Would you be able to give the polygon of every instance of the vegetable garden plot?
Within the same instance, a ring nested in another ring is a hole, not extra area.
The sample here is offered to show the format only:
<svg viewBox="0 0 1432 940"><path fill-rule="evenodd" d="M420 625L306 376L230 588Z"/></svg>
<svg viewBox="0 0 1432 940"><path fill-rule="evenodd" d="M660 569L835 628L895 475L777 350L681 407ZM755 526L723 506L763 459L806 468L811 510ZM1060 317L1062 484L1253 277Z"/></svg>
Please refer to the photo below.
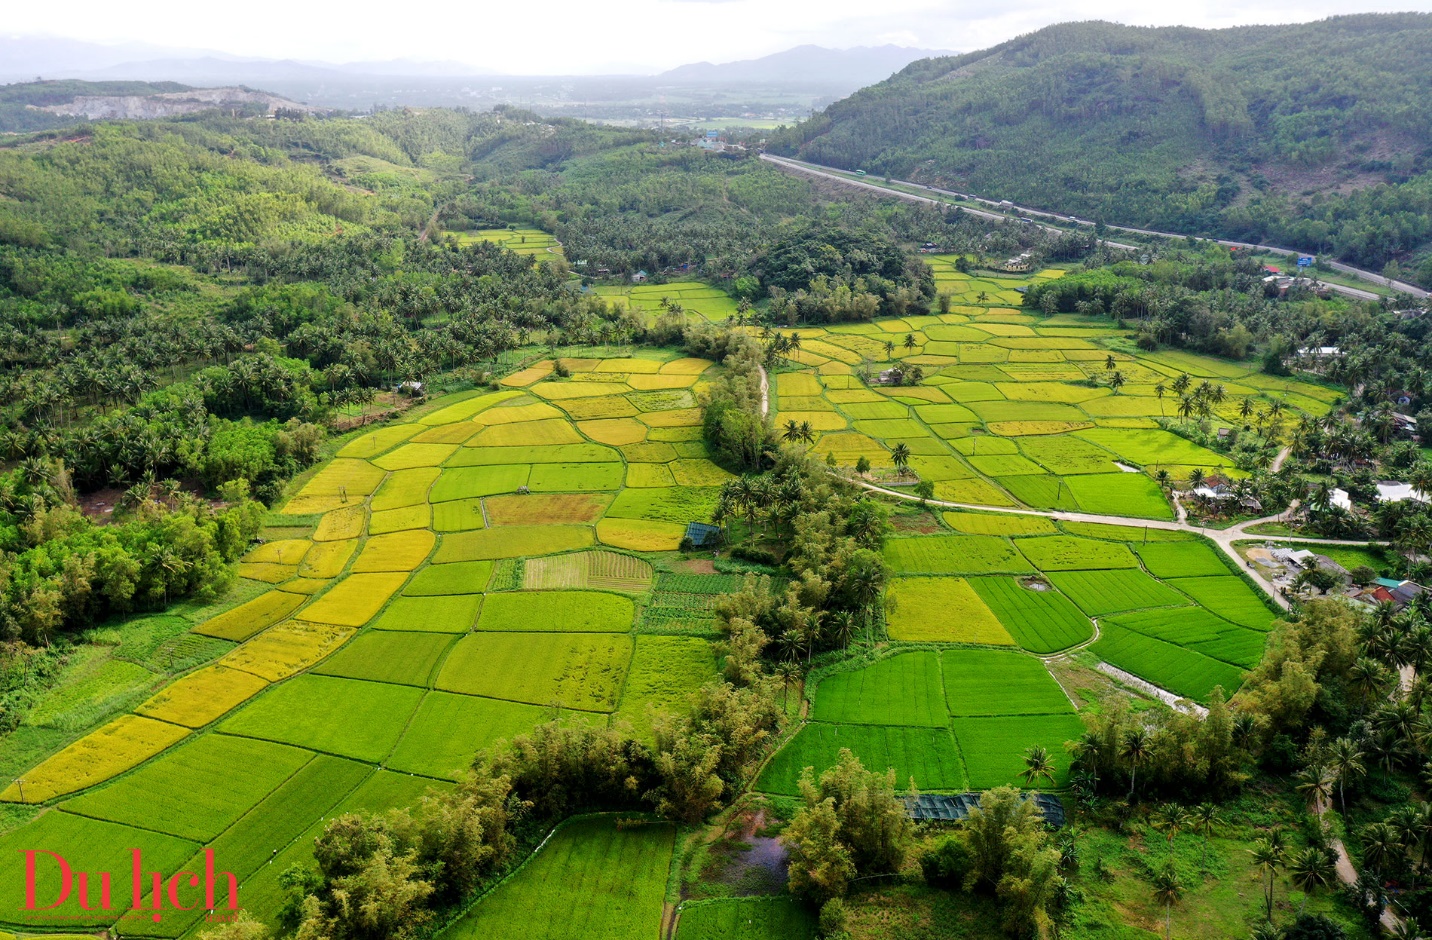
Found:
<svg viewBox="0 0 1432 940"><path fill-rule="evenodd" d="M1017 545L1021 553L1043 571L1087 570L1137 568L1139 562L1124 544L1080 538L1071 536L1057 535L1019 539Z"/></svg>
<svg viewBox="0 0 1432 940"><path fill-rule="evenodd" d="M1032 573L1034 569L1007 539L991 536L929 536L892 538L885 542L884 555L893 572L899 574L971 574L994 573Z"/></svg>
<svg viewBox="0 0 1432 940"><path fill-rule="evenodd" d="M192 728L198 728L216 719L256 694L268 685L267 680L247 672L220 665L212 665L180 678L134 709L138 714Z"/></svg>
<svg viewBox="0 0 1432 940"><path fill-rule="evenodd" d="M1078 738L1085 730L1082 722L1075 714L1063 715L1026 715L991 717L957 718L951 723L968 771L970 788L979 790L1008 785L1026 786L1018 774L1025 769L1024 755L1029 748L1038 745L1045 747L1055 766L1055 779L1051 789L1067 786L1070 761L1064 748L1064 742ZM1039 789L1050 785L1046 780L1032 785Z"/></svg>
<svg viewBox="0 0 1432 940"><path fill-rule="evenodd" d="M1110 623L1101 627L1101 636L1090 649L1104 661L1179 695L1206 703L1215 687L1221 686L1230 696L1242 682L1242 669L1193 651Z"/></svg>
<svg viewBox="0 0 1432 940"><path fill-rule="evenodd" d="M687 903L682 907L676 940L816 940L818 924L816 917L805 904L790 897L775 896L718 898Z"/></svg>
<svg viewBox="0 0 1432 940"><path fill-rule="evenodd" d="M390 769L458 780L469 767L476 753L500 740L510 741L515 736L528 733L537 725L557 717L551 708L435 691L426 696L395 750L385 763ZM585 713L563 712L562 717L569 720L587 720Z"/></svg>
<svg viewBox="0 0 1432 940"><path fill-rule="evenodd" d="M438 633L375 631L363 634L313 669L316 674L424 687L429 684L435 666L455 640L452 636Z"/></svg>
<svg viewBox="0 0 1432 940"><path fill-rule="evenodd" d="M560 704L564 708L610 712L616 708L632 652L632 638L617 634L528 634L522 633L474 633L464 637L448 656L435 685L442 690L540 705Z"/></svg>
<svg viewBox="0 0 1432 940"><path fill-rule="evenodd" d="M1065 483L1081 510L1091 513L1140 517L1172 521L1174 514L1157 482L1150 477L1141 473L1118 472L1114 473L1077 475L1065 478Z"/></svg>
<svg viewBox="0 0 1432 940"><path fill-rule="evenodd" d="M689 710L689 699L701 686L719 677L716 652L709 641L697 638L647 635L638 636L619 707L613 717L630 723L640 739L650 741L652 737L652 710L681 715Z"/></svg>
<svg viewBox="0 0 1432 940"><path fill-rule="evenodd" d="M585 548L593 544L592 528L583 526L505 526L500 528L444 535L433 560L438 563L484 560L542 555Z"/></svg>
<svg viewBox="0 0 1432 940"><path fill-rule="evenodd" d="M905 642L960 642L1011 645L1015 642L995 615L965 579L955 577L895 578L887 588L885 601L887 629L891 640Z"/></svg>
<svg viewBox="0 0 1432 940"><path fill-rule="evenodd" d="M188 728L140 716L122 715L65 747L25 773L22 800L19 785L12 783L0 795L0 801L38 803L91 786L129 770L189 735Z"/></svg>
<svg viewBox="0 0 1432 940"><path fill-rule="evenodd" d="M429 565L418 572L403 590L403 595L410 597L437 595L477 594L484 591L491 575L493 564L490 560L447 564Z"/></svg>
<svg viewBox="0 0 1432 940"><path fill-rule="evenodd" d="M1048 587L1044 590L1030 589L1020 578L1000 577L970 578L970 584L1008 631L1018 645L1032 652L1044 654L1067 648L1090 639L1094 633L1090 620L1079 611L1068 598Z"/></svg>
<svg viewBox="0 0 1432 940"><path fill-rule="evenodd" d="M392 749L424 694L422 690L407 686L305 674L270 690L220 725L223 732L285 743L369 762L380 761Z"/></svg>
<svg viewBox="0 0 1432 940"><path fill-rule="evenodd" d="M250 601L208 620L194 628L197 633L238 642L245 640L267 627L284 619L305 602L305 596L278 591L270 591Z"/></svg>
<svg viewBox="0 0 1432 940"><path fill-rule="evenodd" d="M66 809L80 814L159 831L207 844L308 762L313 754L293 747L211 733L193 739L116 782L67 801Z"/></svg>
<svg viewBox="0 0 1432 940"><path fill-rule="evenodd" d="M653 567L643 559L622 553L606 551L590 551L527 560L524 566L523 587L529 590L547 590L581 588L623 591L629 593L643 593L652 585Z"/></svg>
<svg viewBox="0 0 1432 940"><path fill-rule="evenodd" d="M1125 611L1146 608L1184 606L1189 603L1188 598L1138 569L1125 569L1106 571L1071 571L1049 573L1049 580L1089 616L1098 617Z"/></svg>
<svg viewBox="0 0 1432 940"><path fill-rule="evenodd" d="M967 782L956 740L946 727L909 727L814 723L805 725L766 765L755 786L765 792L790 795L799 794L799 781L805 767L813 767L814 779L837 762L841 748L848 748L868 770L883 772L888 768L895 769L897 787L903 789L912 777L920 791L959 791L966 788Z"/></svg>
<svg viewBox="0 0 1432 940"><path fill-rule="evenodd" d="M553 633L625 633L631 631L636 608L630 599L614 594L586 591L544 591L540 592L514 592L488 595L475 628L480 631L503 631Z"/></svg>
<svg viewBox="0 0 1432 940"><path fill-rule="evenodd" d="M399 597L393 601L373 625L374 630L401 632L465 633L473 628L483 601L482 594L445 594L433 596ZM434 566L440 568L460 567L458 565ZM449 585L440 584L444 589Z"/></svg>
<svg viewBox="0 0 1432 940"><path fill-rule="evenodd" d="M1257 591L1235 575L1223 575L1215 577L1182 578L1171 580L1170 584L1191 597L1201 606L1219 616L1236 624L1265 632L1271 629L1275 620L1279 615L1273 613Z"/></svg>
<svg viewBox="0 0 1432 940"><path fill-rule="evenodd" d="M1226 576L1230 574L1230 569L1216 549L1200 542L1168 542L1140 545L1137 549L1145 567L1154 575L1163 579L1211 576Z"/></svg>
<svg viewBox="0 0 1432 940"><path fill-rule="evenodd" d="M1004 715L1060 715L1073 713L1073 707L1064 692L1039 659L1023 653L973 649L945 650L940 656L946 698L950 714L956 717L970 717Z"/></svg>
<svg viewBox="0 0 1432 940"><path fill-rule="evenodd" d="M812 715L815 720L824 722L938 727L946 725L947 717L937 653L921 651L900 654L849 670L831 673L822 678L815 691Z"/></svg>
<svg viewBox="0 0 1432 940"><path fill-rule="evenodd" d="M453 500L516 492L518 488L527 484L531 469L528 464L514 465L496 465L461 467L444 469L432 486L429 498L431 502L438 503Z"/></svg>
<svg viewBox="0 0 1432 940"><path fill-rule="evenodd" d="M529 494L488 497L485 504L488 518L493 525L569 524L593 524L606 508L608 497L579 493L555 495Z"/></svg>
<svg viewBox="0 0 1432 940"><path fill-rule="evenodd" d="M220 659L219 665L245 671L272 682L277 682L295 674L321 660L343 643L354 633L356 628L298 621L288 621L270 629L260 636L243 644Z"/></svg>
<svg viewBox="0 0 1432 940"><path fill-rule="evenodd" d="M443 934L450 940L620 940L656 937L660 932L666 888L674 840L674 829L664 822L618 829L614 817L577 819L562 826L523 868L475 905Z"/></svg>
<svg viewBox="0 0 1432 940"><path fill-rule="evenodd" d="M376 573L372 574L354 574L344 579L302 611L302 618L313 622L351 626L361 626L373 617L406 580L405 573Z"/></svg>
<svg viewBox="0 0 1432 940"><path fill-rule="evenodd" d="M397 532L368 538L352 569L356 573L389 572L406 572L414 570L425 560L436 542L436 537L426 529Z"/></svg>
<svg viewBox="0 0 1432 940"><path fill-rule="evenodd" d="M992 513L986 514L956 511L947 511L942 514L944 521L959 532L975 535L1011 536L1057 534L1058 530L1052 521L1040 516L1009 513Z"/></svg>
<svg viewBox="0 0 1432 940"><path fill-rule="evenodd" d="M177 871L199 846L194 842L55 810L41 815L0 838L0 889L7 898L16 899L5 914L5 922L32 925L52 929L57 922L71 930L112 926L117 916L114 911L99 910L98 885L91 883L89 896L93 910L87 911L80 906L78 889L73 891L63 906L26 912L21 905L26 892L26 850L48 850L64 856L74 871L126 873L132 869L132 849L140 850L146 868L163 872ZM35 895L43 903L60 896L62 887L58 866L42 862L36 865ZM123 874L116 876L117 902L127 907Z"/></svg>

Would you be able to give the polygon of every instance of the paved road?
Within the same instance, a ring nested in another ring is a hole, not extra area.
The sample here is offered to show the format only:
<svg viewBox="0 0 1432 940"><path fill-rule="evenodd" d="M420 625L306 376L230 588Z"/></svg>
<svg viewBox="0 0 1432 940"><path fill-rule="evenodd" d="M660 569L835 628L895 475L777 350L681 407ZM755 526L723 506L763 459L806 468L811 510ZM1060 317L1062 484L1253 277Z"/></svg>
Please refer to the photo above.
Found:
<svg viewBox="0 0 1432 940"><path fill-rule="evenodd" d="M1002 211L994 212L968 208L964 210L979 217L1008 222L1014 216L1051 219L1084 227L1093 227L1092 222L1039 209L1004 203L970 194L951 191L907 181L892 179L891 183L923 189L930 192L990 206ZM925 197L892 189L885 186L850 178L839 169L763 153L761 159L799 171L913 201L948 204L947 200ZM1422 299L1432 296L1428 291L1407 283L1385 278L1379 274L1330 260L1328 266L1339 272ZM1289 248L1223 239L1206 239L1227 247L1256 250L1295 258L1307 253ZM1360 300L1380 300L1381 294L1348 286L1323 282L1330 290ZM1182 239L1184 235L1119 225L1106 225L1110 230L1166 239ZM1125 244L1105 239L1110 246L1127 250L1139 250L1140 246ZM1047 225L1039 225L1047 231L1062 232L1068 229Z"/></svg>

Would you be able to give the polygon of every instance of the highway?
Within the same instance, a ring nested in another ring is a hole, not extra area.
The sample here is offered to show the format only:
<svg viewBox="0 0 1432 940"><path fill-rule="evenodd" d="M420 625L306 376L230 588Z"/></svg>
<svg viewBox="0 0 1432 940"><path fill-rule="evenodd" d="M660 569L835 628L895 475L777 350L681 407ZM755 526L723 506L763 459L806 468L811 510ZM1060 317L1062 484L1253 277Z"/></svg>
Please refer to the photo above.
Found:
<svg viewBox="0 0 1432 940"><path fill-rule="evenodd" d="M1084 227L1093 227L1093 222L1038 209L1000 202L972 194L955 192L892 178L891 183L924 190L938 195L994 207L995 211L960 207L965 211L982 218L1007 222L1019 217L1051 219ZM762 153L760 159L793 170L911 201L948 205L948 200L905 192L883 185L853 178L840 169ZM1367 281L1385 285L1419 299L1428 299L1430 292L1401 281L1389 281L1381 275L1330 260L1327 265L1334 270ZM1287 248L1222 239L1206 239L1227 247L1273 253L1295 258L1306 253ZM1371 291L1323 281L1325 287L1339 294L1361 300L1378 301L1382 296ZM1164 239L1184 239L1186 235L1108 224L1108 230ZM1105 239L1105 243L1114 248L1136 251L1141 247ZM1061 232L1068 230L1051 225L1034 223L1046 231Z"/></svg>

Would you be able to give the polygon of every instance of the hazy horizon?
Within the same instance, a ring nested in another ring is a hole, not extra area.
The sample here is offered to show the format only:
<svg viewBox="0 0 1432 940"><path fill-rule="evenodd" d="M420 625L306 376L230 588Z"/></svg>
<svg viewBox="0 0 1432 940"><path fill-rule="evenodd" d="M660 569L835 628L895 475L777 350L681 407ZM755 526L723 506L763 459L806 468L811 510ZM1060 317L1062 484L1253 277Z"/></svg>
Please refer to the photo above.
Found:
<svg viewBox="0 0 1432 940"><path fill-rule="evenodd" d="M145 44L192 53L332 64L409 60L418 63L459 63L479 72L513 75L652 74L693 62L721 63L756 58L808 43L838 49L889 44L924 49L977 50L1060 21L1102 19L1137 26L1186 26L1210 28L1314 21L1335 15L1378 12L1432 12L1432 0L1374 0L1354 6L1325 0L1271 0L1252 9L1231 0L1204 0L1175 8L1154 9L1126 0L1092 0L1072 10L1064 4L1016 1L996 8L963 0L889 0L876 15L867 2L832 0L623 0L594 17L591 5L572 0L551 0L538 24L517 5L485 4L475 8L449 3L428 7L421 18L392 20L387 9L371 3L347 8L341 22L333 19L327 4L251 0L242 19L202 14L173 0L145 0L120 7L92 0L62 6L26 5L10 11L4 36L22 39L65 39L114 46Z"/></svg>

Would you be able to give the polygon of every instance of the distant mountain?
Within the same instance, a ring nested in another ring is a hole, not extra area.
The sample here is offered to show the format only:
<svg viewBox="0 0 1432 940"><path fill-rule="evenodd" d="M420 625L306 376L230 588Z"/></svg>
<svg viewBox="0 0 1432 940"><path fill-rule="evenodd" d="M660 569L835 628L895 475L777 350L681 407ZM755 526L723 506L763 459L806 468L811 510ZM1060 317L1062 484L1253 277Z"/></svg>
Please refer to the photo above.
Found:
<svg viewBox="0 0 1432 940"><path fill-rule="evenodd" d="M1368 268L1394 260L1432 265L1432 14L1345 15L1307 24L1220 29L1138 28L1103 22L1062 23L972 54L917 61L883 82L860 90L770 141L771 150L836 166L907 178L1105 221L1251 240L1278 240L1309 251L1335 252Z"/></svg>
<svg viewBox="0 0 1432 940"><path fill-rule="evenodd" d="M44 36L0 36L0 82L32 82L37 78L52 79L77 77L82 73L114 67L123 63L161 58L189 58L207 55L219 55L201 50L168 48L144 43L127 43L110 45Z"/></svg>
<svg viewBox="0 0 1432 940"><path fill-rule="evenodd" d="M657 81L686 84L743 83L793 83L843 86L852 90L887 78L916 60L952 54L946 51L923 50L890 45L839 50L812 45L804 45L760 58L716 64L705 62L686 65L658 74Z"/></svg>

